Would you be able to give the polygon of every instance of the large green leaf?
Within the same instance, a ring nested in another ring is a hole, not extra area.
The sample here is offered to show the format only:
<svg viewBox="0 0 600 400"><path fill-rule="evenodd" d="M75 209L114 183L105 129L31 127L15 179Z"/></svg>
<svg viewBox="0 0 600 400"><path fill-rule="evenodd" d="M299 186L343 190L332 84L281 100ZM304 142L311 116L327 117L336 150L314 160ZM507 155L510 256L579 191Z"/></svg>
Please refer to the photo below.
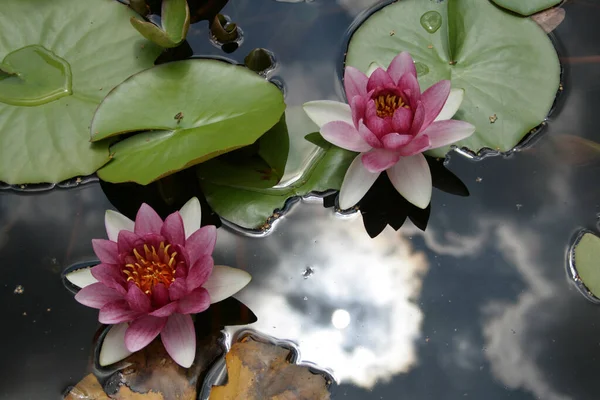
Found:
<svg viewBox="0 0 600 400"><path fill-rule="evenodd" d="M93 142L129 132L139 132L111 146L111 161L98 172L100 179L114 183L130 181L147 184L161 177L241 147L250 145L277 123L285 109L282 93L277 87L260 76L244 67L217 60L197 59L164 64L134 75L115 88L102 102L93 119L91 129Z"/></svg>
<svg viewBox="0 0 600 400"><path fill-rule="evenodd" d="M54 0L50 1L30 0L2 0L0 7L0 71L0 114L0 180L12 184L57 182L76 176L91 174L109 160L108 143L89 144L89 126L95 109L108 91L129 76L151 66L160 50L143 39L129 24L129 18L136 14L124 5L111 0Z"/></svg>
<svg viewBox="0 0 600 400"><path fill-rule="evenodd" d="M222 185L238 187L244 187L269 188L279 183L283 176L289 152L289 139L285 117L283 115L279 122L267 132L253 145L231 152L198 165L197 174L210 182Z"/></svg>
<svg viewBox="0 0 600 400"><path fill-rule="evenodd" d="M457 144L474 152L487 148L502 151L509 151L531 130L546 119L559 87L560 64L552 42L537 24L528 18L523 18L504 11L486 0L447 0L443 2L416 0L399 0L375 12L360 25L351 38L345 62L365 72L372 61L387 66L400 51L409 51L416 61L422 91L442 79L451 79L453 87L465 89L465 99L455 118L465 120L475 125L477 129L473 136ZM443 156L449 148L433 150L432 155ZM441 24L437 30L430 24L437 18ZM422 17L428 13L423 25Z"/></svg>
<svg viewBox="0 0 600 400"><path fill-rule="evenodd" d="M294 182L282 187L260 188L256 187L262 179L260 174L255 174L254 179L246 181L245 186L234 186L212 183L201 175L200 181L203 192L212 208L219 216L244 228L251 229L257 229L264 225L277 209L283 209L287 201L298 196L304 196L313 192L321 192L333 189L339 189L346 171L356 154L334 146L320 150L308 169Z"/></svg>
<svg viewBox="0 0 600 400"><path fill-rule="evenodd" d="M583 233L579 240L575 245L573 252L574 252L574 265L579 277L587 289L598 298L600 298L600 238L591 233L587 232L588 233Z"/></svg>
<svg viewBox="0 0 600 400"><path fill-rule="evenodd" d="M495 0L491 0L495 3L501 7L520 14L525 16L529 16L559 4L563 0Z"/></svg>
<svg viewBox="0 0 600 400"><path fill-rule="evenodd" d="M244 228L257 229L264 226L277 209L284 209L286 202L295 197L302 197L314 192L321 192L333 189L339 189L346 171L356 154L331 145L323 140L317 140L318 146L305 139L305 133L318 128L305 116L301 107L289 109L286 113L286 117L290 143L288 152L284 152L280 133L262 136L259 144L271 154L288 155L283 178L279 181L278 174L264 173L270 169L281 170L281 159L265 156L259 161L252 157L238 157L235 161L223 155L198 167L197 172L203 192L212 208L219 216Z"/></svg>

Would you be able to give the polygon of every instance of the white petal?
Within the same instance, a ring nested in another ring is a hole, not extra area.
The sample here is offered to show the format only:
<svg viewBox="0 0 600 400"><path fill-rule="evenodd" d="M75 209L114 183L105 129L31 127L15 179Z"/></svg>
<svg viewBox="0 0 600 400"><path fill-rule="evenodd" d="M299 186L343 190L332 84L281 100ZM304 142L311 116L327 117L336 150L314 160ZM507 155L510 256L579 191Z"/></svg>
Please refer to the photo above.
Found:
<svg viewBox="0 0 600 400"><path fill-rule="evenodd" d="M451 89L450 93L447 100L439 114L434 121L438 121L451 119L455 114L458 110L463 100L464 96L464 89Z"/></svg>
<svg viewBox="0 0 600 400"><path fill-rule="evenodd" d="M201 227L201 208L200 203L197 197L193 197L179 210L180 214L183 220L186 240L190 236Z"/></svg>
<svg viewBox="0 0 600 400"><path fill-rule="evenodd" d="M343 121L349 123L350 125L354 125L350 107L348 104L335 101L325 100L313 101L304 103L303 108L306 113L311 119L320 128L327 123L334 121Z"/></svg>
<svg viewBox="0 0 600 400"><path fill-rule="evenodd" d="M107 210L105 214L105 226L109 240L116 242L118 237L118 234L121 230L134 231L134 222L122 214L112 210Z"/></svg>
<svg viewBox="0 0 600 400"><path fill-rule="evenodd" d="M378 68L386 69L384 67L376 62L372 62L368 67L366 74L367 77L370 77L374 71Z"/></svg>
<svg viewBox="0 0 600 400"><path fill-rule="evenodd" d="M86 268L82 268L69 273L65 277L68 281L79 288L83 288L94 283L98 282L91 273L91 266Z"/></svg>
<svg viewBox="0 0 600 400"><path fill-rule="evenodd" d="M235 268L219 265L215 265L212 273L203 286L209 293L212 304L230 297L241 290L251 281L251 275L245 271Z"/></svg>
<svg viewBox="0 0 600 400"><path fill-rule="evenodd" d="M339 201L339 205L341 209L347 209L353 206L361 200L374 183L380 174L379 172L373 173L367 170L364 166L361 159L360 153L354 160L348 169L345 176L340 190Z"/></svg>
<svg viewBox="0 0 600 400"><path fill-rule="evenodd" d="M190 315L176 314L172 314L168 319L167 323L161 333L161 340L167 352L175 362L185 368L189 368L193 363L196 353L196 337L194 324Z"/></svg>
<svg viewBox="0 0 600 400"><path fill-rule="evenodd" d="M100 352L99 359L99 364L102 366L106 366L115 363L124 359L133 353L128 351L125 345L125 333L128 327L128 323L122 323L112 326L104 338Z"/></svg>
<svg viewBox="0 0 600 400"><path fill-rule="evenodd" d="M408 201L421 209L425 209L430 204L432 189L432 180L430 170L425 158L421 153L416 155L405 157L401 157L399 161L387 171L389 177L391 182L398 192Z"/></svg>

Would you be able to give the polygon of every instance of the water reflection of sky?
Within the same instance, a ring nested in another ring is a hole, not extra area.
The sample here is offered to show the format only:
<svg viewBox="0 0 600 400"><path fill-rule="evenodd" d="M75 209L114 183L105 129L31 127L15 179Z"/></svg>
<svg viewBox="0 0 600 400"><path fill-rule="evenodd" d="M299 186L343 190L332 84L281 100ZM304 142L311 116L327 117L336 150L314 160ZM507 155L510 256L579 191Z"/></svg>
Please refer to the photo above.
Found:
<svg viewBox="0 0 600 400"><path fill-rule="evenodd" d="M430 226L425 234L406 226L398 234L388 230L372 241L362 229L360 217L339 219L316 204L300 204L268 238L257 239L237 236L221 229L216 255L217 262L249 269L255 281L238 296L259 316L255 328L278 337L298 340L303 358L331 368L342 383L334 394L343 399L448 399L593 400L600 394L595 362L600 356L599 308L589 304L567 282L564 271L565 250L572 233L579 226L594 228L600 193L597 188L598 164L575 167L563 164L551 139L567 133L600 141L595 119L599 105L598 68L578 61L567 72L565 103L536 147L505 159L498 157L474 164L454 154L449 167L468 184L472 197L458 198L435 191ZM0 300L4 321L0 336L3 354L0 364L0 399L57 398L61 389L85 375L91 341L96 327L96 313L75 303L58 278L63 266L93 257L89 239L104 236L102 213L109 204L97 184L82 189L31 196L0 193ZM232 56L240 61L250 48L262 46L274 50L282 65L276 72L285 82L291 108L313 98L336 98L340 93L332 69L339 54L332 53L355 14L373 1L341 0L294 4L252 0L252 18L244 18L249 1L231 1L226 10L246 33L244 46ZM583 57L596 50L597 6L583 0L567 4L567 19L557 32L568 57ZM201 46L204 36L193 45L218 54L212 45ZM307 265L316 271L306 280L301 276ZM26 288L22 296L12 293L17 284ZM203 23L196 34L207 33Z"/></svg>
<svg viewBox="0 0 600 400"><path fill-rule="evenodd" d="M267 334L299 341L303 358L332 369L336 378L370 388L380 381L385 382L398 373L409 371L416 361L415 342L421 336L420 329L422 314L415 301L419 296L422 279L427 270L427 263L422 254L413 253L410 242L390 230L374 241L366 241L361 218L339 219L331 216L329 212L315 207L303 207L284 221L288 228L266 239L244 247L244 257L257 273L254 286L238 297L257 313L272 316L259 321L254 327ZM235 247L238 239L231 234L223 238L224 248ZM315 272L305 279L302 274L309 267ZM314 211L321 215L320 219L314 219Z"/></svg>

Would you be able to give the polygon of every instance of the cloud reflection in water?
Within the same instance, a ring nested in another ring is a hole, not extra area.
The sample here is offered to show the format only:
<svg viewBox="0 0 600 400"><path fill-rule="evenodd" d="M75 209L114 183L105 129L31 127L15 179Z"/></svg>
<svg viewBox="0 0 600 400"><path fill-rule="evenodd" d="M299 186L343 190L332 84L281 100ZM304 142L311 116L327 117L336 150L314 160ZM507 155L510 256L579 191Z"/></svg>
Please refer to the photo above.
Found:
<svg viewBox="0 0 600 400"><path fill-rule="evenodd" d="M251 327L275 337L296 340L300 345L302 359L332 369L338 381L352 383L368 389L377 383L389 381L396 374L408 372L417 362L415 340L419 338L423 314L415 302L419 295L423 277L429 266L423 254L414 252L409 241L391 230L387 230L375 240L368 239L359 216L341 219L318 207L299 207L287 219L286 227L265 239L266 245L275 256L274 266L239 295L239 299L250 307L258 316L259 321ZM235 240L233 236L221 234L219 245ZM315 273L304 280L302 273L309 265ZM306 218L317 211L322 214L320 219Z"/></svg>

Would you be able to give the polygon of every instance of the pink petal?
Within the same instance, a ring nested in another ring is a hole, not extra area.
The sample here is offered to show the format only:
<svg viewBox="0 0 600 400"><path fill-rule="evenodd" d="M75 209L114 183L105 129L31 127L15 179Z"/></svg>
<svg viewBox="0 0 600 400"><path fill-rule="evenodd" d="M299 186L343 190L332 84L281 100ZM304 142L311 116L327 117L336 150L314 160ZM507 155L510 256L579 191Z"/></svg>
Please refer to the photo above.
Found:
<svg viewBox="0 0 600 400"><path fill-rule="evenodd" d="M118 245L118 254L128 254L132 252L133 248L137 247L143 244L143 241L141 237L133 232L125 230L121 230L118 235L117 243Z"/></svg>
<svg viewBox="0 0 600 400"><path fill-rule="evenodd" d="M415 110L417 103L421 98L420 86L416 77L410 74L404 74L400 79L398 83L399 89L404 93L408 94L408 98L410 107Z"/></svg>
<svg viewBox="0 0 600 400"><path fill-rule="evenodd" d="M357 69L351 66L346 66L344 74L344 82L346 97L349 101L356 96L362 96L366 95L367 91L366 90L368 79L366 75Z"/></svg>
<svg viewBox="0 0 600 400"><path fill-rule="evenodd" d="M185 246L188 256L189 256L188 265L193 265L197 260L203 256L212 254L216 243L217 235L215 226L211 225L208 225L201 228L190 236L186 241Z"/></svg>
<svg viewBox="0 0 600 400"><path fill-rule="evenodd" d="M367 105L367 98L360 96L354 96L350 102L351 110L354 126L358 129L360 119L364 119Z"/></svg>
<svg viewBox="0 0 600 400"><path fill-rule="evenodd" d="M159 308L164 306L168 304L170 300L169 297L169 293L167 288L163 283L159 283L153 287L152 294L152 304L155 308Z"/></svg>
<svg viewBox="0 0 600 400"><path fill-rule="evenodd" d="M182 273L187 274L187 267L191 265L188 250L185 246L175 245L172 247L173 251L177 252L178 256L176 257L178 261L175 273L178 277L178 273Z"/></svg>
<svg viewBox="0 0 600 400"><path fill-rule="evenodd" d="M147 204L145 203L141 205L141 206L136 216L134 232L139 235L150 233L154 233L158 234L160 233L163 222L159 215Z"/></svg>
<svg viewBox="0 0 600 400"><path fill-rule="evenodd" d="M394 114L392 118L392 122L393 130L398 133L408 133L411 127L413 120L413 112L407 108L401 107L394 112Z"/></svg>
<svg viewBox="0 0 600 400"><path fill-rule="evenodd" d="M341 209L347 209L353 206L361 200L374 183L380 174L369 172L364 166L361 160L361 155L358 155L352 162L345 175L339 195L339 205ZM213 278L211 277L209 281Z"/></svg>
<svg viewBox="0 0 600 400"><path fill-rule="evenodd" d="M451 88L451 84L449 80L442 80L432 86L422 93L421 100L423 104L425 111L424 121L423 125L428 126L435 120L440 113L446 102L450 93Z"/></svg>
<svg viewBox="0 0 600 400"><path fill-rule="evenodd" d="M169 295L171 301L175 301L185 296L188 292L186 283L184 279L175 279L175 281L168 287Z"/></svg>
<svg viewBox="0 0 600 400"><path fill-rule="evenodd" d="M149 314L149 315L157 317L167 317L171 315L176 312L178 307L178 303L176 302L172 302L150 313Z"/></svg>
<svg viewBox="0 0 600 400"><path fill-rule="evenodd" d="M394 58L388 67L387 72L396 84L402 76L408 74L417 77L416 66L415 68L414 62L411 56L408 52L402 52Z"/></svg>
<svg viewBox="0 0 600 400"><path fill-rule="evenodd" d="M119 264L118 252L118 248L117 243L109 240L99 239L92 239L92 245L94 252L99 259L102 263L111 264Z"/></svg>
<svg viewBox="0 0 600 400"><path fill-rule="evenodd" d="M125 297L131 309L140 312L148 313L151 309L151 302L149 297L135 284L131 284Z"/></svg>
<svg viewBox="0 0 600 400"><path fill-rule="evenodd" d="M383 171L387 169L393 165L398 161L399 157L398 152L391 151L384 149L374 149L370 151L361 155L361 159L363 164L368 171L372 173L378 173Z"/></svg>
<svg viewBox="0 0 600 400"><path fill-rule="evenodd" d="M161 333L161 339L166 350L176 363L185 368L189 368L193 363L196 352L196 337L193 322L189 315L174 314L169 317L166 325Z"/></svg>
<svg viewBox="0 0 600 400"><path fill-rule="evenodd" d="M412 125L409 133L413 136L417 136L419 132L421 132L423 125L425 114L425 110L422 102L418 101L414 114L413 119Z"/></svg>
<svg viewBox="0 0 600 400"><path fill-rule="evenodd" d="M186 288L188 292L193 290L203 285L211 274L213 270L214 264L213 258L210 256L205 256L200 259L190 268L186 281Z"/></svg>
<svg viewBox="0 0 600 400"><path fill-rule="evenodd" d="M367 104L367 107L365 115L365 123L368 128L377 138L381 138L387 134L393 132L391 118L382 118L377 115L377 109L374 101L370 100Z"/></svg>
<svg viewBox="0 0 600 400"><path fill-rule="evenodd" d="M388 87L392 87L396 84L386 71L378 67L369 78L367 85L367 92L371 92L369 91Z"/></svg>
<svg viewBox="0 0 600 400"><path fill-rule="evenodd" d="M390 133L382 138L382 142L385 149L390 150L396 151L403 147L409 143L413 140L413 136L408 134Z"/></svg>
<svg viewBox="0 0 600 400"><path fill-rule="evenodd" d="M95 283L82 288L75 296L75 300L82 304L93 308L100 309L109 303L124 299L123 295L114 289L108 287L101 283Z"/></svg>
<svg viewBox="0 0 600 400"><path fill-rule="evenodd" d="M379 148L383 146L379 138L372 132L367 127L362 120L359 123L359 127L358 132L362 139L370 146L369 151L371 147L375 148Z"/></svg>
<svg viewBox="0 0 600 400"><path fill-rule="evenodd" d="M118 291L123 294L127 293L124 287L126 281L120 269L117 265L104 264L100 264L91 268L91 272L92 276L98 280L98 281L106 286L114 289Z"/></svg>
<svg viewBox="0 0 600 400"><path fill-rule="evenodd" d="M399 155L404 157L409 156L416 154L421 153L431 148L431 144L428 135L421 135L416 137L407 145L398 151Z"/></svg>
<svg viewBox="0 0 600 400"><path fill-rule="evenodd" d="M186 278L188 274L188 267L187 267L184 265L183 265L175 269L175 278Z"/></svg>
<svg viewBox="0 0 600 400"><path fill-rule="evenodd" d="M401 157L397 163L387 171L390 181L399 193L408 201L418 207L424 209L428 206L431 198L432 186L431 174L425 157L421 154L417 154L409 157Z"/></svg>
<svg viewBox="0 0 600 400"><path fill-rule="evenodd" d="M436 148L448 145L464 139L472 135L476 129L473 125L464 121L453 120L435 121L419 135L427 135L431 143L431 148Z"/></svg>
<svg viewBox="0 0 600 400"><path fill-rule="evenodd" d="M99 322L105 324L116 324L133 320L143 315L142 313L132 310L129 306L128 302L124 300L121 300L113 302L107 304L100 309L99 316Z"/></svg>
<svg viewBox="0 0 600 400"><path fill-rule="evenodd" d="M322 126L320 132L324 139L333 144L344 149L356 152L368 151L371 147L361 136L357 130L351 125L345 122L339 121L333 121Z"/></svg>
<svg viewBox="0 0 600 400"><path fill-rule="evenodd" d="M125 333L125 344L128 351L133 352L141 350L153 341L160 333L166 324L167 322L167 318L161 318L150 316L145 316L135 320L130 324Z"/></svg>
<svg viewBox="0 0 600 400"><path fill-rule="evenodd" d="M199 287L178 301L178 313L183 314L192 314L199 313L206 310L210 306L211 302L209 294L207 290L201 287Z"/></svg>
<svg viewBox="0 0 600 400"><path fill-rule="evenodd" d="M184 227L183 220L178 211L169 215L165 220L162 226L161 231L161 235L164 236L167 241L174 245L184 245L186 240L185 237L185 231Z"/></svg>

